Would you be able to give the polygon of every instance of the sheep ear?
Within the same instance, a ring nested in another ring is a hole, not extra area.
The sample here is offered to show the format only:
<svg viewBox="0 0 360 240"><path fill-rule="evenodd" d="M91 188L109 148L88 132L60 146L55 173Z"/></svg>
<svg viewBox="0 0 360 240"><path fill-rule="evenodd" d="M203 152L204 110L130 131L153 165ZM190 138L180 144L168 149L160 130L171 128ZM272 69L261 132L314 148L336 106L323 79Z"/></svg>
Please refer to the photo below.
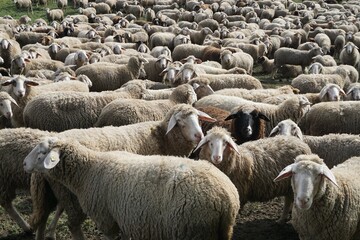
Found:
<svg viewBox="0 0 360 240"><path fill-rule="evenodd" d="M53 168L59 163L60 159L60 153L59 149L55 148L48 153L44 161L44 168L47 169L51 169Z"/></svg>
<svg viewBox="0 0 360 240"><path fill-rule="evenodd" d="M233 113L235 114L231 114L225 118L225 121L237 118L237 113Z"/></svg>
<svg viewBox="0 0 360 240"><path fill-rule="evenodd" d="M3 86L7 86L13 83L14 81L15 83L15 79L10 79L6 81L1 84Z"/></svg>
<svg viewBox="0 0 360 240"><path fill-rule="evenodd" d="M16 101L10 96L9 95L9 100L18 107L19 107Z"/></svg>
<svg viewBox="0 0 360 240"><path fill-rule="evenodd" d="M199 110L197 110L198 112L198 116L199 120L201 120L207 122L214 122L218 121L207 114Z"/></svg>
<svg viewBox="0 0 360 240"><path fill-rule="evenodd" d="M229 138L231 139L227 140L227 146L229 147L239 154L240 154L238 150L237 144L232 140L234 139Z"/></svg>
<svg viewBox="0 0 360 240"><path fill-rule="evenodd" d="M208 143L208 139L205 137L201 139L201 140L193 151L194 152L195 152L203 146Z"/></svg>
<svg viewBox="0 0 360 240"><path fill-rule="evenodd" d="M261 119L266 120L264 121L270 122L270 120L267 116L262 113L258 113L258 117Z"/></svg>
<svg viewBox="0 0 360 240"><path fill-rule="evenodd" d="M202 60L197 58L195 59L195 63L200 64L202 63Z"/></svg>
<svg viewBox="0 0 360 240"><path fill-rule="evenodd" d="M38 86L39 84L40 83L30 80L25 80L24 83L29 86Z"/></svg>
<svg viewBox="0 0 360 240"><path fill-rule="evenodd" d="M278 134L279 130L279 127L277 126L273 128L269 135L269 137L272 137Z"/></svg>
<svg viewBox="0 0 360 240"><path fill-rule="evenodd" d="M177 123L175 115L177 114L174 113L171 117L168 124L167 131L165 134L165 135L167 134L174 128Z"/></svg>
<svg viewBox="0 0 360 240"><path fill-rule="evenodd" d="M164 76L168 71L167 67L166 69L165 69L158 75L160 76Z"/></svg>
<svg viewBox="0 0 360 240"><path fill-rule="evenodd" d="M346 93L346 95L349 95L354 89L354 87L350 88Z"/></svg>
<svg viewBox="0 0 360 240"><path fill-rule="evenodd" d="M341 95L345 97L347 95L344 91L344 90L340 88L339 90Z"/></svg>
<svg viewBox="0 0 360 240"><path fill-rule="evenodd" d="M322 175L326 177L329 180L335 185L338 187L339 187L336 181L335 177L329 168L324 164L322 166Z"/></svg>
<svg viewBox="0 0 360 240"><path fill-rule="evenodd" d="M292 164L291 164L285 167L273 181L275 182L278 181L291 177L293 173L292 171L293 167L296 164L294 163Z"/></svg>

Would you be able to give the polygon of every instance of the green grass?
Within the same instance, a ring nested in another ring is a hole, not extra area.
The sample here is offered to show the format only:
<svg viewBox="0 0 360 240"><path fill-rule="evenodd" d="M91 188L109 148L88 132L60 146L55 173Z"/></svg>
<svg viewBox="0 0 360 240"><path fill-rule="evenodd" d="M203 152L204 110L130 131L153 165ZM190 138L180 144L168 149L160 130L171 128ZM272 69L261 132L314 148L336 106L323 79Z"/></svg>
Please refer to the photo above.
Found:
<svg viewBox="0 0 360 240"><path fill-rule="evenodd" d="M56 3L54 0L48 0L48 4L47 6L43 6L41 5L37 6L33 5L33 15L32 12L28 13L27 9L17 9L14 4L13 0L0 0L0 17L2 17L8 15L12 16L14 19L18 19L22 16L24 15L28 15L32 20L32 22L39 18L43 18L43 19L47 20L46 15L45 9L48 8L52 9L57 8ZM69 1L68 6L65 12L64 13L65 16L73 14L77 14L77 9L75 9L74 10L72 1Z"/></svg>

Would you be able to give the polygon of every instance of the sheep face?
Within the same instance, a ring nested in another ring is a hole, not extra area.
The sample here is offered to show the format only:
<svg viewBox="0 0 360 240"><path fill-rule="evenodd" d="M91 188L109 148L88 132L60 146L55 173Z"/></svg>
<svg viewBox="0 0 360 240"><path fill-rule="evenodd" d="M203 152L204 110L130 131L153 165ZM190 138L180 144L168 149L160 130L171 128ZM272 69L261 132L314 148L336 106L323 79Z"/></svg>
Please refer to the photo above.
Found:
<svg viewBox="0 0 360 240"><path fill-rule="evenodd" d="M26 92L26 86L35 86L39 85L38 83L30 80L28 80L20 76L19 77L8 80L3 83L2 82L2 86L7 86L11 84L12 86L12 91L14 95L20 98L25 96Z"/></svg>
<svg viewBox="0 0 360 240"><path fill-rule="evenodd" d="M37 171L38 172L46 172L47 170L52 168L56 166L60 159L59 158L59 150L55 148L53 149L52 150L52 145L58 140L55 138L47 138L35 147L25 158L23 164L24 170L29 173Z"/></svg>
<svg viewBox="0 0 360 240"><path fill-rule="evenodd" d="M286 119L288 120L284 120L277 124L277 126L270 132L269 137L271 137L277 135L293 136L297 137L302 140L303 138L303 136L301 130L296 123L291 120L292 119Z"/></svg>
<svg viewBox="0 0 360 240"><path fill-rule="evenodd" d="M295 159L295 163L291 164L284 168L280 173L274 180L275 181L281 180L292 176L291 183L293 189L294 195L294 200L297 208L301 210L308 210L312 205L314 198L324 183L324 177L330 180L333 184L337 185L335 177L326 165L322 161L317 155L300 155Z"/></svg>
<svg viewBox="0 0 360 240"><path fill-rule="evenodd" d="M8 119L10 119L13 115L11 104L12 102L17 105L14 99L13 101L9 99L3 99L1 100L0 101L0 111L1 115L5 116Z"/></svg>
<svg viewBox="0 0 360 240"><path fill-rule="evenodd" d="M352 87L354 88L350 88L346 94L348 95L350 100L359 101L360 99L360 88Z"/></svg>
<svg viewBox="0 0 360 240"><path fill-rule="evenodd" d="M224 129L219 127L214 127L213 129L209 130L206 136L200 141L198 145L194 151L195 153L199 148L203 148L204 154L204 158L209 161L210 161L215 165L216 165L220 164L223 160L223 154L226 148L228 147L239 153L237 147L236 143L231 138L229 133Z"/></svg>
<svg viewBox="0 0 360 240"><path fill-rule="evenodd" d="M9 48L11 45L11 43L6 39L2 39L1 42L1 48L5 50Z"/></svg>

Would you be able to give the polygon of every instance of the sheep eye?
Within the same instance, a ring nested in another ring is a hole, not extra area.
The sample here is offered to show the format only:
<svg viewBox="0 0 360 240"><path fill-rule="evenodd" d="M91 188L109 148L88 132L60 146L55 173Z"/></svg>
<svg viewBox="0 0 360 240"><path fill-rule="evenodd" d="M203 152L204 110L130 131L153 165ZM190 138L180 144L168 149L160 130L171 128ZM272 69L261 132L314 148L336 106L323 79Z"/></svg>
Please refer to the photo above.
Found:
<svg viewBox="0 0 360 240"><path fill-rule="evenodd" d="M3 106L3 103L0 103L0 106Z"/></svg>

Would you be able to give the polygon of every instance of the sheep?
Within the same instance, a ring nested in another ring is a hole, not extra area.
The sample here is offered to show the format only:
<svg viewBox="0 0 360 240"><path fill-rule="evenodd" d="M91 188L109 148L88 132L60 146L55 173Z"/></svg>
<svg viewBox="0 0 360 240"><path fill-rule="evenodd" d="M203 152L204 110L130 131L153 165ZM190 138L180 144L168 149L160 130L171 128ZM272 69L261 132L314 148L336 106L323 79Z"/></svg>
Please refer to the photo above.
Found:
<svg viewBox="0 0 360 240"><path fill-rule="evenodd" d="M213 75L228 74L243 73L247 73L244 69L236 67L228 70L220 68L203 65L204 64L185 63L180 67L179 72L178 72L176 77L175 84L180 84L185 83L189 81L194 77L205 75Z"/></svg>
<svg viewBox="0 0 360 240"><path fill-rule="evenodd" d="M359 101L360 99L360 83L352 83L352 85L351 83L347 89L346 96L345 100L346 98L346 100L355 101Z"/></svg>
<svg viewBox="0 0 360 240"><path fill-rule="evenodd" d="M339 35L335 38L334 45L334 52L333 56L338 59L342 50L346 43L345 36L340 34L341 35Z"/></svg>
<svg viewBox="0 0 360 240"><path fill-rule="evenodd" d="M324 66L337 66L337 64L333 57L329 55L318 55L314 57L313 58L313 62L317 62L322 64Z"/></svg>
<svg viewBox="0 0 360 240"><path fill-rule="evenodd" d="M173 43L173 39L174 39L176 35L174 33L168 32L155 32L155 33L151 35L149 41L149 45L150 49L152 49L157 46L168 46L170 50L174 49Z"/></svg>
<svg viewBox="0 0 360 240"><path fill-rule="evenodd" d="M205 82L206 83L215 91L226 88L236 88L257 89L261 89L263 88L261 83L259 80L252 76L244 74L202 74L198 77L194 78L190 81L189 80L189 84L196 83L200 84Z"/></svg>
<svg viewBox="0 0 360 240"><path fill-rule="evenodd" d="M15 5L17 9L26 8L28 13L31 11L31 14L33 14L33 11L32 4L31 0L14 0Z"/></svg>
<svg viewBox="0 0 360 240"><path fill-rule="evenodd" d="M228 111L223 110L219 108L213 107L199 107L198 109L204 112L218 120L214 123L204 122L202 125L203 132L205 133L215 126L220 126L226 128L231 134L237 144L241 144L245 142L251 141L263 138L265 138L265 125L266 121L270 121L267 116L255 109L244 109L233 114Z"/></svg>
<svg viewBox="0 0 360 240"><path fill-rule="evenodd" d="M256 61L261 57L267 54L267 48L265 44L261 42L257 45L252 44L248 43L239 43L234 45L234 46L230 44L226 45L226 47L232 47L230 46L236 47L240 49L244 52L249 54L253 59L253 61Z"/></svg>
<svg viewBox="0 0 360 240"><path fill-rule="evenodd" d="M150 59L147 61L149 62L144 64L144 69L146 73L147 79L158 82L162 82L162 76L160 75L164 69L166 69L168 65L172 62L172 59L168 56L164 54L162 54L157 57L158 58Z"/></svg>
<svg viewBox="0 0 360 240"><path fill-rule="evenodd" d="M57 2L57 7L61 9L61 10L66 9L66 8L68 5L68 1L66 0L59 0L55 1Z"/></svg>
<svg viewBox="0 0 360 240"><path fill-rule="evenodd" d="M179 103L193 104L197 99L196 94L192 86L188 84L183 84L174 89L171 94L168 100L157 100L149 101L134 99L132 101L121 99L115 100L105 106L102 110L97 122L93 125L96 127L109 126L107 125L117 126L121 126L140 122L149 121L155 121L162 120L171 107Z"/></svg>
<svg viewBox="0 0 360 240"><path fill-rule="evenodd" d="M60 9L54 9L50 10L49 8L46 8L46 15L49 22L52 21L57 21L61 22L64 18L64 12Z"/></svg>
<svg viewBox="0 0 360 240"><path fill-rule="evenodd" d="M7 119L11 119L13 115L12 106L11 108L11 103L12 103L17 106L18 106L17 102L6 92L0 91L0 114L1 118L3 116Z"/></svg>
<svg viewBox="0 0 360 240"><path fill-rule="evenodd" d="M299 123L300 128L304 133L309 135L320 136L325 134L334 133L340 133L359 134L359 124L358 115L356 110L360 105L359 101L342 101L338 102L324 102L313 105L310 110L303 118Z"/></svg>
<svg viewBox="0 0 360 240"><path fill-rule="evenodd" d="M267 201L279 196L285 196L285 205L279 221L282 222L287 219L291 204L292 198L291 186L287 183L282 183L281 185L275 184L272 180L281 169L292 161L298 154L311 154L310 148L298 138L290 136L278 136L274 138L268 138L247 142L241 145L236 145L230 136L229 132L222 128L214 127L207 134L198 144L197 148L201 148L200 155L200 159L205 159L211 162L215 165L230 178L237 188L241 202L241 209L247 202L260 201Z"/></svg>
<svg viewBox="0 0 360 240"><path fill-rule="evenodd" d="M275 126L279 122L285 119L290 118L295 121L297 121L303 117L309 110L310 106L309 100L304 96L294 96L286 100L279 105L276 105L261 103L254 102L237 97L221 95L214 94L203 98L199 100L195 103L195 107L202 107L209 106L218 107L225 110L230 111L233 115L240 111L250 111L254 108L270 119L270 121L266 123L266 135L268 135Z"/></svg>
<svg viewBox="0 0 360 240"><path fill-rule="evenodd" d="M360 157L351 158L330 170L321 158L314 154L310 155L300 155L295 159L295 163L290 164L284 168L274 180L277 181L291 177L291 183L294 194L294 206L292 212L292 223L294 227L299 234L300 239L312 239L315 235L318 240L331 239L356 239L360 237L358 226L359 219L358 212L358 203L360 196L359 181L357 176L360 169Z"/></svg>
<svg viewBox="0 0 360 240"><path fill-rule="evenodd" d="M56 60L43 59L37 58L39 59L35 59L25 60L26 62L23 73L24 74L31 70L46 69L50 70L55 71L60 68L64 66L64 63Z"/></svg>
<svg viewBox="0 0 360 240"><path fill-rule="evenodd" d="M339 60L342 64L345 64L353 66L358 69L358 67L360 59L360 55L358 49L358 48L354 43L350 42L347 42L344 47L340 53Z"/></svg>
<svg viewBox="0 0 360 240"><path fill-rule="evenodd" d="M141 98L146 91L144 84L140 83L135 83L129 82L117 91L107 91L100 93L68 93L54 93L50 96L46 95L37 96L28 103L24 109L24 121L26 126L41 129L47 129L58 132L74 128L88 128L94 126L101 112L102 108L112 101L119 98ZM46 114L33 114L41 109L41 112L46 112ZM60 123L58 119L68 119L65 121L61 120ZM72 111L72 109L76 109L76 111ZM50 119L49 116L53 116Z"/></svg>
<svg viewBox="0 0 360 240"><path fill-rule="evenodd" d="M37 86L40 83L27 79L20 75L6 81L1 84L3 86L7 86L11 85L10 89L8 90L11 96L17 101L18 107L14 109L13 116L11 122L14 127L19 127L24 126L23 116L23 112L24 108L30 100L36 96L46 92L63 91L69 91L88 92L89 90L88 85L78 81L74 81L70 82L45 84L41 86ZM34 90L31 86L36 86Z"/></svg>
<svg viewBox="0 0 360 240"><path fill-rule="evenodd" d="M253 59L250 54L243 52L239 52L233 53L229 50L225 50L220 53L221 64L224 69L230 69L235 67L239 67L245 69L247 74L252 75L253 69Z"/></svg>
<svg viewBox="0 0 360 240"><path fill-rule="evenodd" d="M250 90L243 88L230 88L219 90L213 93L223 95L240 97L249 100L257 102L261 102L266 98L273 96L276 96L282 94L287 94L291 95L299 92L298 91L298 90L289 85L286 85L281 87L272 89L250 89Z"/></svg>
<svg viewBox="0 0 360 240"><path fill-rule="evenodd" d="M174 43L174 48L179 45L184 44L191 44L191 40L189 35L178 34L177 37L176 35L173 41Z"/></svg>
<svg viewBox="0 0 360 240"><path fill-rule="evenodd" d="M331 43L331 41L329 37L324 33L318 33L314 38L314 40L321 48L324 54L326 54L330 53Z"/></svg>
<svg viewBox="0 0 360 240"><path fill-rule="evenodd" d="M0 65L5 68L10 68L11 66L11 62L14 58L17 55L21 54L21 49L19 43L13 40L4 38L2 39L0 39L0 46L1 44L0 51L0 56L2 59L3 63L1 64Z"/></svg>
<svg viewBox="0 0 360 240"><path fill-rule="evenodd" d="M342 88L344 87L345 83L345 82L349 82L349 77L348 79L347 71L343 68L337 68L335 74L302 74L293 79L291 83L291 86L300 90L300 93L317 93L321 91L321 90L326 84L331 83L336 84Z"/></svg>
<svg viewBox="0 0 360 240"><path fill-rule="evenodd" d="M20 189L26 190L30 190L30 175L25 173L22 169L22 162L24 158L36 145L37 141L40 141L40 138L45 136L49 133L33 129L15 128L17 129L4 129L0 130L0 142L1 153L0 155L2 164L0 168L2 173L0 179L0 204L10 216L21 228L24 232L31 233L32 231L30 226L21 216L11 202L16 198L16 191Z"/></svg>
<svg viewBox="0 0 360 240"><path fill-rule="evenodd" d="M88 76L93 84L90 90L95 91L114 90L122 86L122 85L130 80L139 78L141 70L143 63L147 63L147 60L141 56L132 56L129 60L127 65L122 65L106 63L101 62L83 66L76 70L76 75L82 74Z"/></svg>
<svg viewBox="0 0 360 240"><path fill-rule="evenodd" d="M89 149L77 143L68 143L65 139L47 138L34 148L24 160L24 169L28 172L38 171L68 187L78 198L81 206L104 234L106 238L113 239L120 234L126 238L149 239L169 238L186 239L199 237L203 239L232 239L232 229L235 224L239 206L239 198L236 188L226 176L214 167L204 161L196 162L183 158L168 156L145 156L124 152L100 152ZM163 192L162 204L154 204L150 208L148 202L136 204L136 208L124 208L124 213L118 212L122 204L127 204L128 196L136 194L142 197L146 195L153 196L155 190ZM93 196L89 202L88 191L75 179L80 173L83 177L84 183L93 181L95 176L109 176L97 181L98 185L93 186L97 194ZM168 187L165 183L171 179L174 183L171 187L172 192L177 191L176 182L183 184L181 190L168 199ZM179 202L187 205L181 213L182 220L175 226L173 221L174 214L178 214L178 206ZM130 182L137 182L138 177L147 182L152 181L152 185L146 184L144 189L129 187ZM147 228L139 227L144 225L143 218L137 218L136 210L143 213L146 219L156 218ZM179 176L186 171L192 174L196 173L196 177L202 179L203 184L193 184L193 179L187 175ZM163 181L164 190L160 190L158 182L152 180L154 175ZM114 175L134 179L134 181L118 181ZM64 168L73 173L61 176ZM98 168L98 163L107 163L105 168ZM198 217L193 219L194 211L198 211ZM174 182L174 170L179 172ZM104 192L112 192L111 196L107 197ZM164 179L164 171L170 173ZM160 209L163 213L160 218L158 214ZM38 150L47 153L39 155ZM212 189L211 184L218 186ZM203 219L200 225L198 219ZM142 165L143 171L138 167ZM187 196L192 196L189 201ZM160 221L163 226L158 226ZM120 171L127 174L119 174ZM122 187L120 182L124 183Z"/></svg>
<svg viewBox="0 0 360 240"><path fill-rule="evenodd" d="M88 64L89 60L88 54L83 50L78 50L78 51L74 53L70 53L66 58L64 62L64 64L65 66L70 65L75 65L76 70L77 69L82 66Z"/></svg>
<svg viewBox="0 0 360 240"><path fill-rule="evenodd" d="M294 49L284 47L279 49L274 53L274 62L275 66L272 75L273 80L277 71L282 65L286 64L297 65L301 65L303 73L305 72L305 67L310 65L313 57L318 56L316 55L322 54L322 51L320 47L316 47L308 51L305 51Z"/></svg>
<svg viewBox="0 0 360 240"><path fill-rule="evenodd" d="M348 134L329 134L321 136L317 136L303 135L300 128L296 123L289 119L288 119L278 123L278 124L272 131L269 136L282 135L293 136L297 137L305 142L311 149L312 153L316 154L323 159L327 166L331 168L336 165L343 162L351 157L356 156L360 156L360 138L358 135Z"/></svg>
<svg viewBox="0 0 360 240"><path fill-rule="evenodd" d="M208 46L199 45L195 44L182 44L175 47L172 52L172 57L174 61L180 61L185 58L189 56L189 55L193 55L197 58L202 59L203 53L204 53L204 49L208 48Z"/></svg>
<svg viewBox="0 0 360 240"><path fill-rule="evenodd" d="M262 73L264 73L268 74L272 73L273 70L275 66L274 63L274 59L269 59L268 57L264 56L263 56L259 58L257 62L260 64L261 64L262 69Z"/></svg>

